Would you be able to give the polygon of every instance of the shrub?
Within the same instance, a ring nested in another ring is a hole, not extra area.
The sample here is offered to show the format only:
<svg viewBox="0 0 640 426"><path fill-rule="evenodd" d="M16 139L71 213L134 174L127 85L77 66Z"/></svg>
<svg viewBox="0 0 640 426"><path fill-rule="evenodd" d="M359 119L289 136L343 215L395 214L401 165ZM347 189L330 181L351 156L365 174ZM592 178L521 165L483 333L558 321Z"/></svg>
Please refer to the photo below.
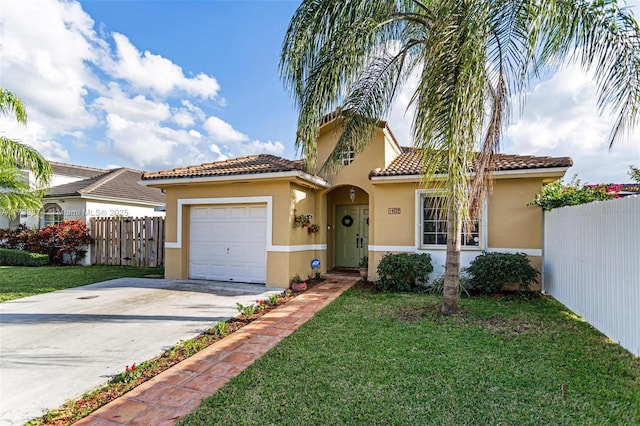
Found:
<svg viewBox="0 0 640 426"><path fill-rule="evenodd" d="M50 225L36 231L20 226L14 230L4 229L0 230L0 248L25 250L34 253L48 254L50 263L66 263L75 264L85 257L87 251L86 247L93 242L86 225L82 220L67 220L57 225Z"/></svg>
<svg viewBox="0 0 640 426"><path fill-rule="evenodd" d="M377 268L379 280L374 283L374 287L378 290L383 291L398 292L415 291L424 289L424 283L427 281L429 273L433 271L433 267L431 263L431 258L429 254L409 254L407 253L395 254L386 253L382 258Z"/></svg>
<svg viewBox="0 0 640 426"><path fill-rule="evenodd" d="M14 229L0 229L0 248L23 250L31 251L28 248L28 243L30 239L35 232L24 225L20 224Z"/></svg>
<svg viewBox="0 0 640 426"><path fill-rule="evenodd" d="M565 184L561 181L556 181L544 186L541 193L536 195L534 200L528 205L536 205L541 207L545 210L549 210L561 207L583 204L595 201L603 201L617 198L620 190L620 185L608 185L604 184L588 185L581 186L580 181L575 175L569 184Z"/></svg>
<svg viewBox="0 0 640 426"><path fill-rule="evenodd" d="M86 223L81 220L66 220L56 226L55 233L55 241L58 247L55 257L57 261L64 263L76 264L86 256L87 251L86 247L92 242Z"/></svg>
<svg viewBox="0 0 640 426"><path fill-rule="evenodd" d="M49 256L42 254L32 253L20 250L0 248L0 265L5 266L43 266L49 264Z"/></svg>
<svg viewBox="0 0 640 426"><path fill-rule="evenodd" d="M484 252L476 257L465 271L471 275L469 283L472 290L484 293L492 293L501 291L504 284L518 284L522 290L529 290L529 285L535 283L539 273L535 268L531 266L529 259L522 253L513 254L507 253L490 253Z"/></svg>

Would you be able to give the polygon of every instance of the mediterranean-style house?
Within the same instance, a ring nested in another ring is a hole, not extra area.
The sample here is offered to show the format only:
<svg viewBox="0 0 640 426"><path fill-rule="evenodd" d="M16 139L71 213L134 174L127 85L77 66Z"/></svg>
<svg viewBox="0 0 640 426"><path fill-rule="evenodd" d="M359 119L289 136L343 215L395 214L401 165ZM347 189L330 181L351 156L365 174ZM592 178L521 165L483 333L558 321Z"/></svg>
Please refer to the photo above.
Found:
<svg viewBox="0 0 640 426"><path fill-rule="evenodd" d="M440 195L421 185L421 160L417 151L399 144L386 122L381 122L374 138L358 156L348 150L342 153L343 168L329 180L305 171L301 162L264 154L175 169L143 173L142 185L163 189L166 195L166 212L165 277L177 279L202 279L262 283L268 286L286 287L294 275L312 274L311 260L320 259L319 273L340 267L357 267L360 259L367 255L370 278L375 278L377 264L385 253L394 252L430 253L437 273L442 273L446 249L446 228L429 198ZM520 252L527 254L537 268L541 267L542 243L542 209L528 204L545 184L561 178L572 164L571 158L498 155L494 184L474 232L464 236L461 259L463 267L483 251ZM340 133L340 127L328 115L320 125L318 141L318 164L322 165L335 147ZM318 227L295 226L307 220Z"/></svg>

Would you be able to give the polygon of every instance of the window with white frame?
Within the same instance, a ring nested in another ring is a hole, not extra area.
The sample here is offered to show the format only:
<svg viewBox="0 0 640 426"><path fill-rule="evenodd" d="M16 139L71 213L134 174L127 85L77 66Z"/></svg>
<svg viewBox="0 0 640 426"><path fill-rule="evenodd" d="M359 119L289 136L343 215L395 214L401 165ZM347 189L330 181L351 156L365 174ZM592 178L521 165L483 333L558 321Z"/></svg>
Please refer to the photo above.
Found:
<svg viewBox="0 0 640 426"><path fill-rule="evenodd" d="M340 153L340 157L342 166L346 166L352 163L354 159L355 155L355 152L352 147L348 146L345 150L344 148Z"/></svg>
<svg viewBox="0 0 640 426"><path fill-rule="evenodd" d="M422 234L421 243L424 246L441 245L445 246L447 242L447 224L445 212L443 211L445 203L442 196L428 195L424 195L422 201L422 225L421 230ZM471 226L463 226L461 240L461 247L480 247L479 221L475 220L470 223Z"/></svg>
<svg viewBox="0 0 640 426"><path fill-rule="evenodd" d="M59 224L63 221L63 212L60 206L56 204L50 203L49 204L45 204L44 209L43 215L44 221L44 226Z"/></svg>

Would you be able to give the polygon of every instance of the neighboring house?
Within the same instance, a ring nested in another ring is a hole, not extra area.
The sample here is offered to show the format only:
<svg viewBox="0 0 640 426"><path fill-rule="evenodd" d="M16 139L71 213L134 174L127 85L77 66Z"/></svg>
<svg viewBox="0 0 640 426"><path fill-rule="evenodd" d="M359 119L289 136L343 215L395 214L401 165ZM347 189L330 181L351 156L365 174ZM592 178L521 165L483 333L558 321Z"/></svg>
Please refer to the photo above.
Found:
<svg viewBox="0 0 640 426"><path fill-rule="evenodd" d="M305 172L301 161L293 161L267 154L143 174L142 184L165 190L167 211L165 255L165 277L180 279L188 278L263 283L269 286L286 287L294 274L305 276L312 272L310 263L315 257L321 260L320 272L339 267L356 267L363 256L369 256L369 275L374 279L377 265L384 254L390 252L430 253L437 273L442 273L446 250L446 226L432 206L430 198L441 195L421 186L421 159L414 149L400 146L386 122L381 122L377 134L364 151L356 156L350 150L342 153L344 168L330 180ZM541 265L542 245L542 208L527 205L545 184L561 178L572 164L571 158L499 155L493 188L473 233L464 236L461 260L464 267L483 250L526 253L538 269ZM328 116L320 126L318 144L318 164L322 165L336 145L340 130ZM294 227L295 216L311 215L311 222L320 226L318 233L309 233L306 228Z"/></svg>
<svg viewBox="0 0 640 426"><path fill-rule="evenodd" d="M630 184L619 184L620 188L618 195L620 197L624 197L632 195L636 195L640 194L640 183L634 183Z"/></svg>
<svg viewBox="0 0 640 426"><path fill-rule="evenodd" d="M102 169L73 165L55 162L49 162L52 169L52 174L50 180L50 187L52 187L89 178L105 172L106 170ZM0 228L12 228L21 224L32 228L39 227L42 223L42 212L25 212L12 218L6 216L0 215ZM25 178L29 180L31 187L35 187L35 179L32 173L28 170L24 170Z"/></svg>
<svg viewBox="0 0 640 426"><path fill-rule="evenodd" d="M91 177L52 187L43 198L44 209L42 217L42 226L59 223L63 220L72 219L81 219L86 222L92 217L109 217L120 216L131 217L164 216L164 195L161 190L138 185L142 172L126 168L119 168L104 171Z"/></svg>

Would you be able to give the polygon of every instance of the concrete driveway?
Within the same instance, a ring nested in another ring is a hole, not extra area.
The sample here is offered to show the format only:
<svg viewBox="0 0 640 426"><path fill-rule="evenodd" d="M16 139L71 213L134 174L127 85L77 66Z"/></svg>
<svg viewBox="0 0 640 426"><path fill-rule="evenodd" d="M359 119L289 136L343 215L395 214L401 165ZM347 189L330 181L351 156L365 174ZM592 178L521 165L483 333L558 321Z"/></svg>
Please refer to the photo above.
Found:
<svg viewBox="0 0 640 426"><path fill-rule="evenodd" d="M65 402L101 385L133 363L139 363L159 355L182 339L187 339L195 336L218 321L223 321L237 315L236 303L248 304L283 290L249 284L178 280L124 278L0 303L0 425L23 425L26 421L40 416L47 410L57 408Z"/></svg>

